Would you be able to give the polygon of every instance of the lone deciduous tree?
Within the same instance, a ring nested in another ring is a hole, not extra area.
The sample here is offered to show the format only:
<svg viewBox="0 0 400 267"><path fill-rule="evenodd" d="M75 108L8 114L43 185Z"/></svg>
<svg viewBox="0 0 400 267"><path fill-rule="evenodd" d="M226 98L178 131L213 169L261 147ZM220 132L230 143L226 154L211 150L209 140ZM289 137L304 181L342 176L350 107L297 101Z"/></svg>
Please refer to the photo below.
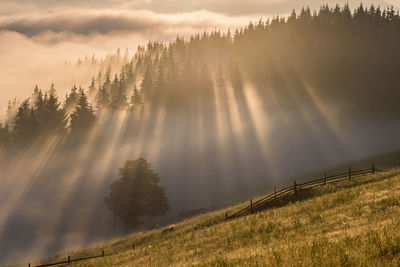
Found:
<svg viewBox="0 0 400 267"><path fill-rule="evenodd" d="M128 228L132 229L141 224L139 217L146 216L155 216L165 214L169 209L168 199L165 194L164 190L165 189L158 185L159 179L158 174L154 172L152 166L143 158L138 158L140 159L126 161L124 167L120 168L119 173L120 178L112 183L110 187L111 191L109 195L105 200L106 205Z"/></svg>

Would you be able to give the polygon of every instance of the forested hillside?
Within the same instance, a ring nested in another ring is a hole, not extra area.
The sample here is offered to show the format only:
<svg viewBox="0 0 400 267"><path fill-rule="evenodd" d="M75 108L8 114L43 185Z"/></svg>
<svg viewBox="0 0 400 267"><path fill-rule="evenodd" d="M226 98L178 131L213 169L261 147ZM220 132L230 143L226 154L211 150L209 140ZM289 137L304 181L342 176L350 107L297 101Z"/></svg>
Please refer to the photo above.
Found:
<svg viewBox="0 0 400 267"><path fill-rule="evenodd" d="M83 89L72 88L70 94L59 100L53 87L46 94L36 87L32 97L23 101L18 107L10 102L8 121L2 124L1 144L16 143L34 138L49 127L57 133L60 128L68 129L69 114L74 110L80 91L86 91L96 110L106 109L113 110L140 108L143 104L152 110L165 109L167 113L184 111L193 114L216 114L215 98L219 99L224 110L229 105L226 90L227 85L233 87L234 99L242 116L246 114L244 84L251 84L255 89L266 110L310 108L315 104L315 98L323 105L332 106L340 118L349 118L348 114L369 119L373 116L386 116L398 118L398 96L399 42L400 20L399 13L392 9L382 10L373 6L366 8L361 5L352 13L347 6L331 8L324 6L316 13L304 8L298 15L295 11L287 18L277 16L271 20L257 22L232 32L222 33L217 31L195 35L188 40L177 37L176 41L166 44L150 41L146 47L139 46L135 55L130 61L124 58L125 64L115 77L109 69L93 78L91 85ZM94 61L94 59L83 61L79 60L78 64ZM11 114L17 109L16 118Z"/></svg>

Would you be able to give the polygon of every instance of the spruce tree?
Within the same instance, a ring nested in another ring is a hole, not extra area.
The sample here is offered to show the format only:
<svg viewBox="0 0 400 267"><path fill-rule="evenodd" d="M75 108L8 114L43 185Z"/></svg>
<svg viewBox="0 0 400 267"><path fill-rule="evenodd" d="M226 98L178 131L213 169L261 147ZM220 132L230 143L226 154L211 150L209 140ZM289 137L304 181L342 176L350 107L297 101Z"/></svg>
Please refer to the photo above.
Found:
<svg viewBox="0 0 400 267"><path fill-rule="evenodd" d="M70 93L68 94L67 95L64 102L64 110L67 112L69 112L75 108L76 102L79 96L78 95L78 90L76 86L74 85L71 89Z"/></svg>
<svg viewBox="0 0 400 267"><path fill-rule="evenodd" d="M127 99L124 86L118 79L117 75L116 74L113 82L112 85L112 92L111 107L114 109L119 109L126 108L128 103L127 104Z"/></svg>
<svg viewBox="0 0 400 267"><path fill-rule="evenodd" d="M105 86L102 86L99 90L96 96L96 104L98 109L105 109L109 107L110 105L110 97L108 92Z"/></svg>
<svg viewBox="0 0 400 267"><path fill-rule="evenodd" d="M88 93L90 97L93 97L96 93L97 89L95 85L95 80L93 76L92 78L91 85L89 87L89 91Z"/></svg>
<svg viewBox="0 0 400 267"><path fill-rule="evenodd" d="M143 100L142 97L137 88L135 84L134 89L133 94L132 94L130 102L130 106L134 108L139 106L143 104Z"/></svg>
<svg viewBox="0 0 400 267"><path fill-rule="evenodd" d="M76 104L75 110L74 111L70 116L71 120L70 121L70 125L71 135L75 135L86 132L93 127L94 124L96 120L96 117L92 108L88 101L87 95L85 94L84 90L81 89L79 93L79 98Z"/></svg>
<svg viewBox="0 0 400 267"><path fill-rule="evenodd" d="M151 98L152 95L154 90L153 74L152 69L149 64L143 76L143 79L141 85L141 91L140 89L141 94L144 96L145 102L147 98Z"/></svg>
<svg viewBox="0 0 400 267"><path fill-rule="evenodd" d="M65 116L65 112L60 106L53 83L49 92L48 97L45 97L44 110L44 120L43 131L50 134L64 134L65 132L66 120Z"/></svg>
<svg viewBox="0 0 400 267"><path fill-rule="evenodd" d="M12 137L13 143L18 145L27 143L30 139L30 135L32 130L31 119L31 114L29 106L29 101L28 99L24 101L23 101L21 105L19 106L18 111L15 118L13 131L12 131L11 135Z"/></svg>

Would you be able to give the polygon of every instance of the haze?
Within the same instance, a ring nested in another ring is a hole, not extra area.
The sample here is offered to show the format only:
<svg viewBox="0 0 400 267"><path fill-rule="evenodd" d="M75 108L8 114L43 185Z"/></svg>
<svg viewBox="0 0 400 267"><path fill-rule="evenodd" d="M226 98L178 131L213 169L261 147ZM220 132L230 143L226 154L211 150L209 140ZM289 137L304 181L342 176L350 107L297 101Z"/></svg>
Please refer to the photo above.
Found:
<svg viewBox="0 0 400 267"><path fill-rule="evenodd" d="M153 42L150 51L141 51L151 59L135 69L135 77L127 89L130 98L135 85L141 88L148 66L152 66L154 80L159 74L156 70L166 53L169 41L176 40L177 35L189 41L192 34L199 34L192 42L176 41L176 62L169 58L186 75L178 75L171 90L189 88L193 91L174 91L170 94L160 93L148 97L142 109L110 111L99 108L92 94L91 98L98 120L96 126L83 138L82 145L69 147L67 136L53 136L44 141L36 138L31 146L10 156L1 152L0 223L0 263L22 261L53 255L62 250L84 245L126 233L102 204L111 182L117 178L117 170L127 160L145 156L159 174L171 203L171 213L163 218L149 221L148 227L165 222L185 211L228 204L245 199L252 194L271 190L274 186L283 187L297 175L330 167L339 163L400 148L396 90L391 87L380 95L376 95L374 84L349 72L347 78L355 80L366 92L356 106L351 102L359 92L354 85L338 78L345 68L332 49L327 53L321 48L321 58L335 59L331 65L317 64L319 57L310 63L306 54L298 53L296 49L304 49L291 40L301 35L282 35L279 43L269 42L266 50L249 36L235 43L223 42L227 32L276 15L288 16L292 10L307 6L316 11L327 2L331 7L348 2L353 10L361 1L273 0L209 0L205 1L149 0L128 1L124 0L83 0L62 1L52 0L22 1L0 0L0 102L3 124L7 102L15 98L23 100L31 96L35 85L47 91L53 82L61 99L75 85L87 90L92 78L103 72L96 86L104 84L110 55L125 58L114 64L110 70L111 78L120 77L123 63L139 62L133 57L139 44L145 46L150 40L167 42L165 47ZM362 1L367 7L372 3L383 8L400 4L397 0L387 1ZM389 84L397 79L393 70L386 73L375 72ZM347 57L358 67L361 61L348 44ZM239 63L240 75L231 75L232 57ZM207 97L199 90L204 80L210 85ZM323 66L331 76L324 77L317 72ZM399 61L394 60L385 67L396 67ZM75 64L84 59L95 64ZM371 57L371 62L381 62L378 57ZM189 54L181 47L188 45ZM240 85L234 84L238 76Z"/></svg>

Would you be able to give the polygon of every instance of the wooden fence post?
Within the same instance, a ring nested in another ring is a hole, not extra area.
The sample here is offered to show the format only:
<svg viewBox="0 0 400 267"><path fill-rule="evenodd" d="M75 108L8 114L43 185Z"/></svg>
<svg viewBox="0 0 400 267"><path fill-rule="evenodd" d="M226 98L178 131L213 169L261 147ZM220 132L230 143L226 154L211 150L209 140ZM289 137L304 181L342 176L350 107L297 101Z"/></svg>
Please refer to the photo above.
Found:
<svg viewBox="0 0 400 267"><path fill-rule="evenodd" d="M324 185L326 185L327 175L325 173L324 178Z"/></svg>
<svg viewBox="0 0 400 267"><path fill-rule="evenodd" d="M294 189L296 195L297 193L297 185L295 180L294 182Z"/></svg>
<svg viewBox="0 0 400 267"><path fill-rule="evenodd" d="M225 215L226 220L228 220L228 214L226 212Z"/></svg>
<svg viewBox="0 0 400 267"><path fill-rule="evenodd" d="M252 199L250 199L250 210L252 211L253 210Z"/></svg>
<svg viewBox="0 0 400 267"><path fill-rule="evenodd" d="M372 165L372 173L373 175L375 171L375 167L373 163Z"/></svg>
<svg viewBox="0 0 400 267"><path fill-rule="evenodd" d="M28 263L28 267L31 267L31 265L32 264Z"/></svg>
<svg viewBox="0 0 400 267"><path fill-rule="evenodd" d="M102 257L106 256L105 255L105 253L103 249L102 251Z"/></svg>
<svg viewBox="0 0 400 267"><path fill-rule="evenodd" d="M349 181L351 178L351 167L349 167Z"/></svg>
<svg viewBox="0 0 400 267"><path fill-rule="evenodd" d="M68 257L68 263L70 263L71 262L70 257L69 255Z"/></svg>

